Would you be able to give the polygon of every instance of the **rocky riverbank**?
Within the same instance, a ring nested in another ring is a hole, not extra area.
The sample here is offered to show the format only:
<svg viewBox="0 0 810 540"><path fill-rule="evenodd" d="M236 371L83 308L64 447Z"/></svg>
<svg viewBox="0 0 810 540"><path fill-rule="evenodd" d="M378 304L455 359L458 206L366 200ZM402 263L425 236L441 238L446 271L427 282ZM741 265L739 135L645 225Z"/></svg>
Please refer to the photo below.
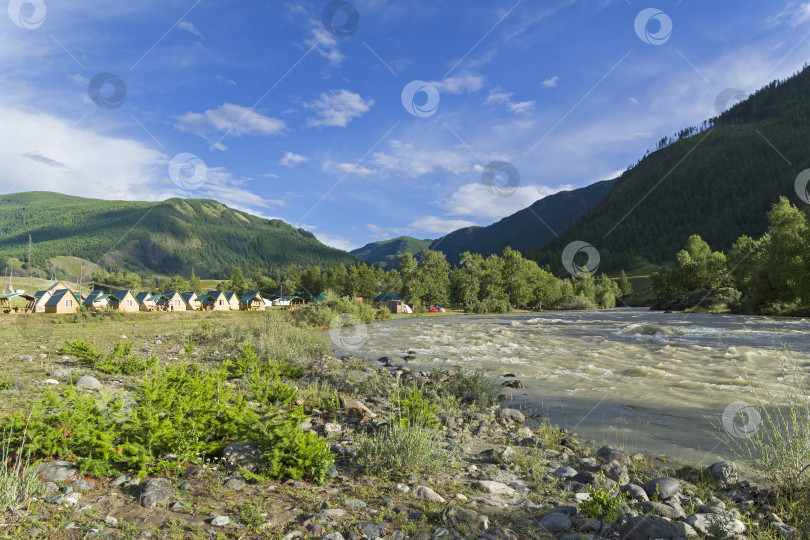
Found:
<svg viewBox="0 0 810 540"><path fill-rule="evenodd" d="M0 526L0 537L86 538L96 536L119 538L321 538L327 540L374 538L399 539L470 538L484 540L547 538L569 540L626 538L632 540L691 538L799 538L801 533L775 507L775 494L739 478L736 465L726 460L706 468L669 467L665 458L626 453L622 449L581 442L576 436L512 407L508 391L522 384L513 378L495 382L462 371L418 372L384 357L375 366L367 366L353 358L341 358L327 378L341 396L334 410L313 410L301 427L328 439L335 461L323 485L293 480L278 482L257 479L260 450L236 440L217 458L179 464L177 473L107 479L83 477L74 463L63 461L42 462L36 468L46 485L46 493L33 503L27 513L6 514ZM426 473L402 469L372 472L361 464L375 456L359 456L359 441L386 433L403 416L389 390L415 385L445 407L433 416L441 450L451 457L448 467ZM85 392L97 392L119 383L94 373L100 379L83 377L74 383ZM469 392L505 392L495 399L458 399L460 387ZM440 398L452 390L457 398L445 401Z"/></svg>

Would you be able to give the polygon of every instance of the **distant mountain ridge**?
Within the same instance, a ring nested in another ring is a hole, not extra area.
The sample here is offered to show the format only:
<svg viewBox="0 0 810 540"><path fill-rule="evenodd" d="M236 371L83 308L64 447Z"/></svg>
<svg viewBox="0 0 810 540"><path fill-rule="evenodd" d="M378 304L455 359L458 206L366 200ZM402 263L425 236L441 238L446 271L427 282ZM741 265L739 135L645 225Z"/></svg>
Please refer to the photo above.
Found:
<svg viewBox="0 0 810 540"><path fill-rule="evenodd" d="M0 196L0 265L11 259L26 260L29 233L32 239L32 267L43 269L61 257L75 257L105 266L138 273L188 276L193 268L199 277L221 279L230 275L236 267L242 268L246 274L261 270L267 275L284 270L289 264L330 266L355 263L357 259L348 253L322 244L308 231L295 228L280 220L269 220L230 208L216 201L207 199L171 199L160 202L114 201L84 198L49 192L26 192Z"/></svg>
<svg viewBox="0 0 810 540"><path fill-rule="evenodd" d="M810 152L806 143L810 138L810 69L806 68L786 80L773 82L699 128L686 128L671 140L662 139L661 148L645 157L621 175L612 191L598 204L545 246L529 254L536 262L561 270L560 256L565 246L576 240L588 242L599 250L603 270L623 268L639 257L658 264L673 260L690 235L698 234L715 249L727 250L740 235L759 237L767 228L766 213L781 195L805 208L794 187L798 173L810 167Z"/></svg>
<svg viewBox="0 0 810 540"><path fill-rule="evenodd" d="M411 237L404 236L388 240L373 242L350 252L353 256L386 269L389 269L398 267L398 256L406 253L417 254L430 246L433 240L428 239L422 240Z"/></svg>
<svg viewBox="0 0 810 540"><path fill-rule="evenodd" d="M527 252L539 249L572 224L584 213L595 206L605 198L615 184L617 180L605 180L574 190L559 192L540 199L528 207L485 227L467 227L452 232L432 242L429 249L443 251L452 265L458 262L460 254L466 251L479 253L485 256L501 252L508 246L518 251Z"/></svg>

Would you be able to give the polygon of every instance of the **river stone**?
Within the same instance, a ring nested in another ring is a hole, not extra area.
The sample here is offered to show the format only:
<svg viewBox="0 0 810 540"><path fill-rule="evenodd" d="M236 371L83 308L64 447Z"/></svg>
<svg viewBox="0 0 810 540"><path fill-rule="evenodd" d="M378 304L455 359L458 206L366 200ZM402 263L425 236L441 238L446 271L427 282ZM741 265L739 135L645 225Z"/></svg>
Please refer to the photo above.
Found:
<svg viewBox="0 0 810 540"><path fill-rule="evenodd" d="M77 479L71 483L71 487L76 490L81 491L91 491L94 487L94 483L90 482L83 479Z"/></svg>
<svg viewBox="0 0 810 540"><path fill-rule="evenodd" d="M597 457L604 460L607 464L614 463L626 469L631 463L630 457L628 454L621 450L609 445L605 445L598 450L596 454Z"/></svg>
<svg viewBox="0 0 810 540"><path fill-rule="evenodd" d="M738 482L738 470L736 464L731 461L721 461L710 466L709 469L715 479L721 488L726 488Z"/></svg>
<svg viewBox="0 0 810 540"><path fill-rule="evenodd" d="M337 532L333 532L328 534L321 537L320 540L345 540L345 538L341 533Z"/></svg>
<svg viewBox="0 0 810 540"><path fill-rule="evenodd" d="M389 523L357 523L356 526L357 531L367 537L372 538L380 537L384 535L389 526Z"/></svg>
<svg viewBox="0 0 810 540"><path fill-rule="evenodd" d="M418 497L426 499L432 501L441 503L445 503L446 500L429 487L425 486L416 486L413 490L413 494Z"/></svg>
<svg viewBox="0 0 810 540"><path fill-rule="evenodd" d="M677 509L670 505L655 501L643 501L633 505L633 507L642 513L655 515L674 520L680 518L684 518L685 514L682 509Z"/></svg>
<svg viewBox="0 0 810 540"><path fill-rule="evenodd" d="M76 381L75 386L82 389L92 391L101 389L102 385L99 380L92 376L86 375L81 377Z"/></svg>
<svg viewBox="0 0 810 540"><path fill-rule="evenodd" d="M61 368L55 370L48 373L49 376L58 378L71 376L70 375L72 371L73 370L65 368Z"/></svg>
<svg viewBox="0 0 810 540"><path fill-rule="evenodd" d="M727 513L721 514L695 514L691 515L686 519L686 523L690 525L699 532L705 535L712 533L712 529L718 526L728 535L735 535L744 533L746 528L743 523Z"/></svg>
<svg viewBox="0 0 810 540"><path fill-rule="evenodd" d="M628 483L620 487L620 492L628 494L630 498L640 502L649 501L649 498L646 492L642 487L632 483Z"/></svg>
<svg viewBox="0 0 810 540"><path fill-rule="evenodd" d="M46 481L57 482L67 482L73 480L77 474L77 466L73 463L66 461L53 461L40 463L36 468L34 472L41 474Z"/></svg>
<svg viewBox="0 0 810 540"><path fill-rule="evenodd" d="M169 481L163 478L150 479L142 485L140 497L140 504L146 508L154 508L159 505L167 503L170 498L174 496L174 489Z"/></svg>
<svg viewBox="0 0 810 540"><path fill-rule="evenodd" d="M516 494L516 490L506 484L500 482L484 480L485 481L477 481L474 485L480 490L491 495L510 496L510 497Z"/></svg>
<svg viewBox="0 0 810 540"><path fill-rule="evenodd" d="M630 519L621 527L620 532L623 540L648 540L653 539L672 540L681 538L685 536L683 528L668 520L662 517L647 515L640 515Z"/></svg>
<svg viewBox="0 0 810 540"><path fill-rule="evenodd" d="M681 488L679 479L670 477L663 477L648 481L645 485L644 488L648 495L651 499L656 498L659 500L667 499L679 493Z"/></svg>
<svg viewBox="0 0 810 540"><path fill-rule="evenodd" d="M570 517L566 514L558 512L553 512L544 516L538 523L539 528L549 533L554 534L571 528L572 524Z"/></svg>
<svg viewBox="0 0 810 540"><path fill-rule="evenodd" d="M502 527L494 527L478 534L478 540L519 540L519 535L510 529Z"/></svg>
<svg viewBox="0 0 810 540"><path fill-rule="evenodd" d="M576 470L570 467L559 467L553 472L554 476L558 478L565 479L573 477L577 475L578 473Z"/></svg>
<svg viewBox="0 0 810 540"><path fill-rule="evenodd" d="M621 465L614 462L612 462L601 466L601 470L606 477L619 483L624 484L628 483L630 479L627 467Z"/></svg>
<svg viewBox="0 0 810 540"><path fill-rule="evenodd" d="M249 443L239 442L234 442L227 445L223 451L223 456L228 463L234 466L241 467L249 471L254 471L260 468L261 464L261 456L262 450L257 446Z"/></svg>
<svg viewBox="0 0 810 540"><path fill-rule="evenodd" d="M227 516L215 516L210 522L211 525L217 527L223 527L229 524L231 519Z"/></svg>
<svg viewBox="0 0 810 540"><path fill-rule="evenodd" d="M351 508L366 508L368 504L363 501L356 499L352 498L348 498L343 501L342 505Z"/></svg>
<svg viewBox="0 0 810 540"><path fill-rule="evenodd" d="M772 530L776 531L780 538L783 538L789 540L793 540L798 539L798 532L797 528L788 525L783 523L773 522L768 525Z"/></svg>
<svg viewBox="0 0 810 540"><path fill-rule="evenodd" d="M342 426L337 423L326 423L321 427L320 431L322 432L323 436L328 438L333 437L339 436L342 432Z"/></svg>
<svg viewBox="0 0 810 540"><path fill-rule="evenodd" d="M482 531L489 528L489 518L485 515L480 514L472 510L455 506L456 505L450 504L441 512L441 523L447 527L457 529L461 526L473 531Z"/></svg>
<svg viewBox="0 0 810 540"><path fill-rule="evenodd" d="M502 422L512 422L516 423L521 424L525 421L525 415L519 411L514 409L506 408L501 408L499 411L499 417Z"/></svg>
<svg viewBox="0 0 810 540"><path fill-rule="evenodd" d="M235 491L238 491L244 488L246 484L242 479L236 478L231 478L224 482L224 486Z"/></svg>

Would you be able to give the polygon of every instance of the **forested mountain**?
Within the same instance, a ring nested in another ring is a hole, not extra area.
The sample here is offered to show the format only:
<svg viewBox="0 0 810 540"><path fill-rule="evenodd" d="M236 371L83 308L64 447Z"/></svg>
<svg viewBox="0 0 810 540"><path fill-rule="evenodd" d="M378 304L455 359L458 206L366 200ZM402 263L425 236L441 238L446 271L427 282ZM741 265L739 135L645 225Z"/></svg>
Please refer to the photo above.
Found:
<svg viewBox="0 0 810 540"><path fill-rule="evenodd" d="M422 240L411 237L404 236L388 240L374 242L352 251L351 254L358 258L377 265L386 269L396 268L398 265L398 256L407 253L416 254L428 248L433 241L429 239Z"/></svg>
<svg viewBox="0 0 810 540"><path fill-rule="evenodd" d="M0 264L11 258L27 260L29 233L32 239L32 267L45 268L52 257L73 256L102 265L145 274L190 274L192 266L199 277L219 278L230 275L237 266L246 272L261 271L271 275L274 270L283 270L291 263L301 266L319 265L325 267L356 262L350 254L324 245L308 231L297 229L280 220L268 220L229 208L214 200L200 199L171 199L161 202L110 201L77 197L48 192L29 192L0 196Z"/></svg>
<svg viewBox="0 0 810 540"><path fill-rule="evenodd" d="M794 183L799 173L810 166L810 71L806 69L787 80L772 83L699 128L687 128L671 139L662 139L658 150L648 155L621 176L609 195L543 248L528 255L538 262L561 270L561 254L565 246L576 240L588 242L599 249L603 270L617 269L628 265L633 258L640 256L654 263L669 262L691 235L698 234L715 249L727 250L740 235L758 237L766 230L768 209L782 196L802 205L795 192Z"/></svg>
<svg viewBox="0 0 810 540"><path fill-rule="evenodd" d="M553 194L537 201L529 207L486 227L469 227L457 230L433 242L429 249L443 251L451 264L457 263L461 253L468 251L486 256L502 252L507 245L518 251L527 252L540 248L573 223L586 211L600 202L612 190L615 180L609 180L595 183L583 188Z"/></svg>

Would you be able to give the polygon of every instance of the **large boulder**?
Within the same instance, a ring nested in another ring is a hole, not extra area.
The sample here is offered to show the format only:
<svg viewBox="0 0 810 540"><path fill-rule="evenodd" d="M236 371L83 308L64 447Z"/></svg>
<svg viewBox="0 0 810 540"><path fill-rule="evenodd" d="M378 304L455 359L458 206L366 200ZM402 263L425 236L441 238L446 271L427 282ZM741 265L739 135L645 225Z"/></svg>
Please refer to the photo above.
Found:
<svg viewBox="0 0 810 540"><path fill-rule="evenodd" d="M628 468L631 462L630 456L625 452L619 449L609 445L605 445L597 451L596 456L608 464L614 464L626 469Z"/></svg>
<svg viewBox="0 0 810 540"><path fill-rule="evenodd" d="M416 486L412 491L413 495L417 496L417 497L426 499L435 502L444 503L447 501L438 494L431 488L427 486Z"/></svg>
<svg viewBox="0 0 810 540"><path fill-rule="evenodd" d="M738 483L738 470L736 464L731 461L721 461L710 466L709 469L715 479L721 488L727 488Z"/></svg>
<svg viewBox="0 0 810 540"><path fill-rule="evenodd" d="M662 517L647 515L640 515L631 518L621 527L620 531L622 539L627 540L648 540L652 539L673 540L695 535L691 527L687 528L683 523L674 523Z"/></svg>
<svg viewBox="0 0 810 540"><path fill-rule="evenodd" d="M567 514L560 512L552 512L547 514L539 521L538 526L541 530L551 534L556 534L562 531L570 529L572 526L572 522L570 518Z"/></svg>
<svg viewBox="0 0 810 540"><path fill-rule="evenodd" d="M459 529L464 528L473 531L483 531L489 528L489 518L473 510L460 507L450 504L445 509L441 514L441 523L446 527Z"/></svg>
<svg viewBox="0 0 810 540"><path fill-rule="evenodd" d="M74 463L66 461L51 461L38 464L34 471L42 476L44 480L52 482L69 482L76 478L78 468Z"/></svg>
<svg viewBox="0 0 810 540"><path fill-rule="evenodd" d="M153 508L164 505L173 497L175 492L169 480L162 478L150 479L142 485L140 493L139 501L142 506L146 508Z"/></svg>
<svg viewBox="0 0 810 540"><path fill-rule="evenodd" d="M728 512L719 512L715 513L706 513L690 515L685 521L701 534L713 537L717 536L716 533L721 531L727 535L733 536L744 533L746 529L743 523Z"/></svg>
<svg viewBox="0 0 810 540"><path fill-rule="evenodd" d="M247 470L252 471L258 470L261 466L261 458L262 450L257 446L249 443L239 442L234 442L227 445L223 451L223 456L228 463L234 466L241 467Z"/></svg>
<svg viewBox="0 0 810 540"><path fill-rule="evenodd" d="M650 498L661 500L667 499L679 493L681 488L680 480L670 477L663 477L648 481L645 485L644 488Z"/></svg>
<svg viewBox="0 0 810 540"><path fill-rule="evenodd" d="M507 408L503 408L499 410L499 418L501 422L512 422L518 424L522 424L525 420L525 415L519 411L514 409Z"/></svg>
<svg viewBox="0 0 810 540"><path fill-rule="evenodd" d="M81 377L76 381L75 386L82 389L94 391L102 389L102 385L100 381L94 377L87 375Z"/></svg>

